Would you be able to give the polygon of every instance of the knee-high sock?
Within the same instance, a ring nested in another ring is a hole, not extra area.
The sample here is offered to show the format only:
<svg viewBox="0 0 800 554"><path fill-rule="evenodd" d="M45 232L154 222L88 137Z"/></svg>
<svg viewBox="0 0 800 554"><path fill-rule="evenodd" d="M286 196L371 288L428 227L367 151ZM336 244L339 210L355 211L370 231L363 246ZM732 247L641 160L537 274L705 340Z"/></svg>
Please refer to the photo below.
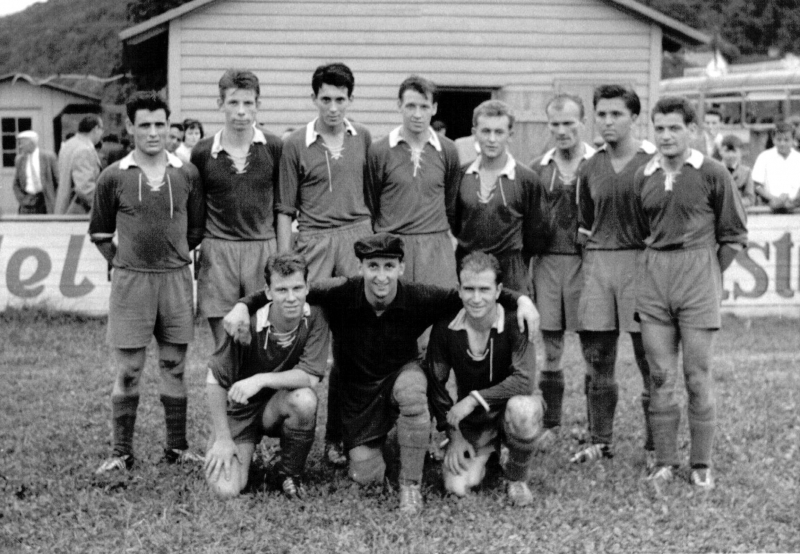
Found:
<svg viewBox="0 0 800 554"><path fill-rule="evenodd" d="M656 461L658 465L668 465L675 466L679 465L678 452L678 433L681 416L680 405L675 405L667 406L663 409L659 410L651 410L650 417L653 432L656 456Z"/></svg>
<svg viewBox="0 0 800 554"><path fill-rule="evenodd" d="M544 428L552 428L560 425L565 384L564 376L562 371L545 371L541 373L539 385L546 407L543 418L543 424Z"/></svg>
<svg viewBox="0 0 800 554"><path fill-rule="evenodd" d="M298 476L302 474L315 437L315 432L314 428L308 429L293 428L284 423L282 427L280 439L281 453L281 458L277 468L278 472L283 475L294 476Z"/></svg>
<svg viewBox="0 0 800 554"><path fill-rule="evenodd" d="M641 396L641 403L643 410L645 426L645 450L654 450L652 430L649 411L650 399L650 386L651 382L650 375L650 370L642 340L642 333L631 333L633 347L636 364L639 369L642 376L643 388Z"/></svg>
<svg viewBox="0 0 800 554"><path fill-rule="evenodd" d="M716 421L716 411L713 403L698 411L693 410L690 402L689 413L689 424L691 439L690 461L691 467L710 467L715 433Z"/></svg>
<svg viewBox="0 0 800 554"><path fill-rule="evenodd" d="M590 430L593 443L601 443L610 444L613 437L613 423L618 397L618 388L614 375L617 349L618 333L614 332L588 332L581 334L581 343L585 361L590 367L590 379L588 401L590 413Z"/></svg>
<svg viewBox="0 0 800 554"><path fill-rule="evenodd" d="M179 398L161 395L160 399L164 408L166 427L166 450L184 450L188 449L188 443L186 439L186 431L187 409L188 402L186 398Z"/></svg>
<svg viewBox="0 0 800 554"><path fill-rule="evenodd" d="M120 396L112 396L112 415L113 437L113 452L115 456L133 455L133 439L136 416L139 400L139 396Z"/></svg>
<svg viewBox="0 0 800 554"><path fill-rule="evenodd" d="M528 439L521 439L508 434L506 437L506 443L509 448L509 458L504 468L505 477L512 481L524 481L528 479L529 471L535 448L535 442L534 438Z"/></svg>

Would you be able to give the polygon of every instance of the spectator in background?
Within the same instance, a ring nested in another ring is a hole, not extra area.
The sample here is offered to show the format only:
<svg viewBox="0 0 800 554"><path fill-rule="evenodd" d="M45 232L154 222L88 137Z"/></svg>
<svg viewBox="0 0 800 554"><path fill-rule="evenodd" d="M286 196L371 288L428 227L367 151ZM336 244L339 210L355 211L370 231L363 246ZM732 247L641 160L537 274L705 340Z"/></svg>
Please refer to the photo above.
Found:
<svg viewBox="0 0 800 554"><path fill-rule="evenodd" d="M33 131L24 131L17 135L18 148L21 154L15 159L15 173L13 181L13 190L19 205L18 214L40 214L53 213L55 201L56 189L58 185L58 173L57 158L54 152L40 149L38 144L39 138L37 133Z"/></svg>
<svg viewBox="0 0 800 554"><path fill-rule="evenodd" d="M715 109L711 109L704 114L703 123L702 142L698 145L698 149L705 155L717 160L721 160L721 146L723 137L720 132L720 128L722 121L722 114Z"/></svg>
<svg viewBox="0 0 800 554"><path fill-rule="evenodd" d="M168 152L175 153L178 147L182 144L184 135L184 128L182 124L178 122L171 123L167 138L166 148Z"/></svg>
<svg viewBox="0 0 800 554"><path fill-rule="evenodd" d="M721 153L723 162L731 174L735 188L739 191L742 201L742 205L746 208L755 205L756 199L752 177L752 171L750 167L741 163L743 142L736 135L726 135L723 139L721 145Z"/></svg>
<svg viewBox="0 0 800 554"><path fill-rule="evenodd" d="M77 133L63 144L58 157L59 173L58 181L60 185L57 191L54 214L66 214L75 215L88 214L91 209L97 178L102 168L101 161L94 146L102 137L104 128L102 118L98 115L94 114L84 117L79 123Z"/></svg>
<svg viewBox="0 0 800 554"><path fill-rule="evenodd" d="M800 153L793 148L793 142L794 130L790 124L782 122L777 124L773 136L775 146L764 151L757 157L752 173L752 178L755 184L755 192L768 203L774 213L786 213L798 206L798 193L800 189Z"/></svg>
<svg viewBox="0 0 800 554"><path fill-rule="evenodd" d="M800 113L796 113L789 116L785 121L793 126L793 136L794 148L800 152Z"/></svg>
<svg viewBox="0 0 800 554"><path fill-rule="evenodd" d="M447 126L442 120L436 120L432 122L431 126L437 134L442 137L447 137Z"/></svg>
<svg viewBox="0 0 800 554"><path fill-rule="evenodd" d="M204 132L202 124L197 119L185 119L183 123L184 136L183 137L183 143L178 146L175 151L175 155L185 163L189 163L190 161L192 148L195 146L200 139L204 138Z"/></svg>

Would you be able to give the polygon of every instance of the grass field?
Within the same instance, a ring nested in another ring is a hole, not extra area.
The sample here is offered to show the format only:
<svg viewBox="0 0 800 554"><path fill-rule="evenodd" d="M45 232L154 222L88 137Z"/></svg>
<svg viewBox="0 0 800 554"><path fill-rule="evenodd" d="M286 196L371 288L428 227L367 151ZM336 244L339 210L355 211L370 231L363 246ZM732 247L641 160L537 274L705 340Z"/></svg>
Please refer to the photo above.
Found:
<svg viewBox="0 0 800 554"><path fill-rule="evenodd" d="M163 553L179 552L382 553L583 552L703 552L800 551L800 321L726 319L717 341L715 367L719 416L715 458L717 489L706 494L692 490L685 473L658 496L643 480L641 413L638 401L640 382L627 336L622 339L618 367L621 390L616 425L616 458L586 467L565 464L577 444L565 431L553 450L537 457L530 485L537 500L529 508L517 509L507 503L501 479L493 474L476 494L460 502L444 495L437 465L426 467L424 512L418 518L399 517L395 497L379 488L362 490L350 484L344 471L331 469L321 462L324 408L320 410L316 441L307 469L308 499L292 503L264 484L234 501L222 502L208 494L200 470L158 464L163 442L163 413L156 393L156 370L151 356L146 370L136 432L137 467L129 474L97 478L92 473L110 450L110 391L113 377L104 343L104 321L15 310L0 317L0 552ZM190 387L189 440L200 451L207 435L203 382L211 337L203 323L190 350L187 379ZM569 337L564 361L568 382L564 431L585 425L582 369L576 336ZM688 455L684 413L683 456Z"/></svg>

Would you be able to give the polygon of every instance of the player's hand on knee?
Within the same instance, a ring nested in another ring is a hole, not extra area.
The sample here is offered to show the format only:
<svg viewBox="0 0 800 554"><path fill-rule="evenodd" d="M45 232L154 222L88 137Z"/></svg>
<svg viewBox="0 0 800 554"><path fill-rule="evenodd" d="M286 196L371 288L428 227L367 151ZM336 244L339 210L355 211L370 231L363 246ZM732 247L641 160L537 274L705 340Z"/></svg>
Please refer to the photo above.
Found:
<svg viewBox="0 0 800 554"><path fill-rule="evenodd" d="M446 452L443 464L447 471L455 475L459 475L468 471L470 462L475 459L476 453L473 447L463 436L459 431L454 431L451 435L451 439Z"/></svg>
<svg viewBox="0 0 800 554"><path fill-rule="evenodd" d="M533 344L536 333L539 331L540 319L540 314L530 298L526 296L523 296L518 299L517 312L517 320L520 332L525 334L527 326L528 341Z"/></svg>
<svg viewBox="0 0 800 554"><path fill-rule="evenodd" d="M206 455L205 460L204 467L206 479L213 484L219 479L221 471L225 480L231 480L231 465L236 456L236 446L232 439L218 439L214 443Z"/></svg>
<svg viewBox="0 0 800 554"><path fill-rule="evenodd" d="M228 391L228 400L242 404L247 404L250 398L260 391L262 387L259 381L260 377L259 375L255 375L237 382L232 385Z"/></svg>
<svg viewBox="0 0 800 554"><path fill-rule="evenodd" d="M237 342L243 344L249 344L251 338L249 328L250 318L247 306L242 303L237 303L223 319L223 329Z"/></svg>

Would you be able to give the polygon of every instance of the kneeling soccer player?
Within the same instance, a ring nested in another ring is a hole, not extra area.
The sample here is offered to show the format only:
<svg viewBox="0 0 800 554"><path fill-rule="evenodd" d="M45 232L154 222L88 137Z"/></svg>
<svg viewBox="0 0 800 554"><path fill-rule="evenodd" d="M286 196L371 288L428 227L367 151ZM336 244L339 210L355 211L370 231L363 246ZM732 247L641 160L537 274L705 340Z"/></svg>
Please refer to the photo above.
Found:
<svg viewBox="0 0 800 554"><path fill-rule="evenodd" d="M270 256L265 269L266 292L269 303L258 311L251 320L249 329L252 339L238 344L230 336L210 361L206 387L213 428L205 463L206 478L213 491L223 497L236 496L247 485L250 462L256 446L264 435L280 437L281 459L277 467L283 491L289 498L302 497L304 493L300 477L313 442L316 422L317 398L313 388L324 374L329 346L329 328L321 310L306 304L308 268L304 257L291 253Z"/></svg>
<svg viewBox="0 0 800 554"><path fill-rule="evenodd" d="M507 311L497 302L502 288L502 272L495 256L474 251L462 260L459 275L460 285L459 290L463 307L456 317L439 321L433 328L428 350L429 396L439 429L448 428L450 441L445 455L443 469L445 489L461 497L480 483L485 475L485 466L501 435L509 449L509 458L504 467L510 501L517 505L527 505L534 499L526 482L535 447L534 442L541 430L544 408L541 396L534 395L536 358L534 348L515 324L516 314ZM454 405L445 387L451 368L455 375L459 401Z"/></svg>
<svg viewBox="0 0 800 554"><path fill-rule="evenodd" d="M639 280L636 303L636 316L641 322L643 344L651 370L650 413L656 456L656 466L648 478L656 485L670 481L678 461L678 430L680 421L678 351L681 344L684 378L688 392L690 440L691 483L699 488L710 489L714 486L711 470L711 458L716 418L711 365L714 337L721 324L720 307L722 273L747 242L744 210L729 173L723 165L690 148L689 143L696 129L696 115L691 105L684 98L668 97L658 101L653 110L653 123L659 153L636 173L634 187L649 226L643 274Z"/></svg>

